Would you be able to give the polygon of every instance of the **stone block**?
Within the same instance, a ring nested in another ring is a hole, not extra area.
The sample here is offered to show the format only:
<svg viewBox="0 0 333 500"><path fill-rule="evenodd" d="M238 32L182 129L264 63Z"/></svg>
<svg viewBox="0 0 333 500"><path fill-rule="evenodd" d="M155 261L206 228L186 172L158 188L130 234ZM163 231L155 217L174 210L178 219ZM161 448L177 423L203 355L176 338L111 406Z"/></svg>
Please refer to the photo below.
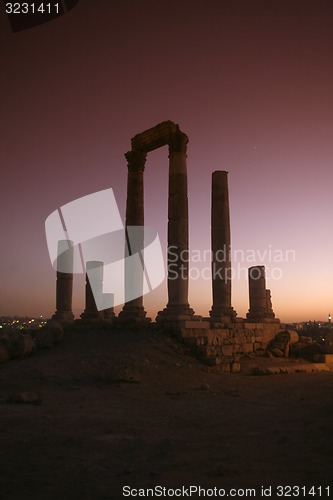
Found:
<svg viewBox="0 0 333 500"><path fill-rule="evenodd" d="M248 330L250 329L255 330L257 326L256 327L256 323L249 323L251 322L247 323L248 322L244 323L244 327L247 331Z"/></svg>
<svg viewBox="0 0 333 500"><path fill-rule="evenodd" d="M224 361L226 360L222 360L216 363L218 367L219 371L221 371L223 373L230 373L230 362ZM216 359L219 360L219 358Z"/></svg>
<svg viewBox="0 0 333 500"><path fill-rule="evenodd" d="M247 340L247 338L243 331L242 333L237 333L235 336L235 340L236 338L237 343L245 343Z"/></svg>
<svg viewBox="0 0 333 500"><path fill-rule="evenodd" d="M254 349L252 348L254 347L252 343L244 343L242 346L242 351L245 353L249 353L253 352Z"/></svg>
<svg viewBox="0 0 333 500"><path fill-rule="evenodd" d="M231 373L239 373L241 371L241 367L239 362L232 362L230 366L230 369Z"/></svg>
<svg viewBox="0 0 333 500"><path fill-rule="evenodd" d="M188 328L193 329L203 329L207 330L210 328L210 324L208 321L204 321L182 320L179 325L183 330L183 328L188 329Z"/></svg>
<svg viewBox="0 0 333 500"><path fill-rule="evenodd" d="M224 356L232 356L234 353L234 349L233 345L224 345L222 348L223 357Z"/></svg>

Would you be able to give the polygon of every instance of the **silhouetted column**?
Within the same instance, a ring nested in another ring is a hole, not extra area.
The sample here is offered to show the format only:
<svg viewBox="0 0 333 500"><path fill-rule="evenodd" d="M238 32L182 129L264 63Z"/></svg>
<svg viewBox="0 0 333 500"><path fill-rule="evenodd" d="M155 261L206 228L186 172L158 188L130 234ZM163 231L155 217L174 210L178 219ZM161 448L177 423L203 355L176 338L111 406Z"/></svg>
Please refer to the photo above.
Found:
<svg viewBox="0 0 333 500"><path fill-rule="evenodd" d="M232 276L231 257L230 215L229 210L228 177L228 172L224 171L215 171L212 175L212 190L211 213L211 238L212 260L212 288L213 304L210 313L213 322L228 322L237 316L231 305L231 280Z"/></svg>
<svg viewBox="0 0 333 500"><path fill-rule="evenodd" d="M85 309L81 316L82 320L98 320L103 318L103 313L100 309L102 308L103 280L103 267L104 263L100 261L88 261L86 264L86 277L85 300Z"/></svg>
<svg viewBox="0 0 333 500"><path fill-rule="evenodd" d="M52 318L53 319L62 322L71 322L74 318L72 311L72 301L73 279L73 242L69 240L61 240L58 242L57 263L56 290L56 311Z"/></svg>
<svg viewBox="0 0 333 500"><path fill-rule="evenodd" d="M112 322L115 316L114 309L114 294L112 293L104 293L103 296L103 318L105 321Z"/></svg>
<svg viewBox="0 0 333 500"><path fill-rule="evenodd" d="M143 239L144 235L143 227L144 225L144 172L146 157L146 153L138 150L127 152L125 156L128 162L127 198L126 211L126 228L130 226L137 226L142 228L142 231L139 230L136 234L134 242L129 239L130 233L127 233L127 249L129 253L126 252L126 256L133 254L138 250L143 249L144 245ZM132 291L133 286L138 290L143 290L143 269L135 269L135 275L133 275L133 268L129 267L126 268L126 260L125 263L125 305L119 315L119 319L130 319L143 320L147 313L144 311L142 294L138 297L132 300L127 301L126 296L128 291Z"/></svg>
<svg viewBox="0 0 333 500"><path fill-rule="evenodd" d="M265 266L254 266L249 268L248 272L249 284L249 302L250 304L249 311L247 314L247 319L253 321L259 321L266 317L267 309L266 279L265 272Z"/></svg>
<svg viewBox="0 0 333 500"><path fill-rule="evenodd" d="M188 298L188 285L189 273L188 250L189 246L188 241L188 209L187 186L187 171L186 154L188 138L183 132L178 131L169 138L169 184L168 207L168 303L166 309L158 314L157 320L162 320L166 314L171 319L184 319L192 317L195 312L189 307Z"/></svg>
<svg viewBox="0 0 333 500"><path fill-rule="evenodd" d="M271 295L271 291L268 289L266 289L266 307L267 311L266 313L267 317L274 318L275 318L275 315L273 311L272 304Z"/></svg>

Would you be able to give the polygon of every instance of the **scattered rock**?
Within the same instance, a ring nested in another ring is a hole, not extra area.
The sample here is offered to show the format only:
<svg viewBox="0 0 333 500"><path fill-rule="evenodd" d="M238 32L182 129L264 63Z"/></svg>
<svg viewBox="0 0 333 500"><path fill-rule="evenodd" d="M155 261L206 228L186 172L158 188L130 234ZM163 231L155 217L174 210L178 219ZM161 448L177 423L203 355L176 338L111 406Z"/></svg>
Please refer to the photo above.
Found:
<svg viewBox="0 0 333 500"><path fill-rule="evenodd" d="M28 334L24 334L16 332L12 332L7 334L2 342L4 342L8 352L10 358L25 357L30 355L35 349L36 345L32 337Z"/></svg>
<svg viewBox="0 0 333 500"><path fill-rule="evenodd" d="M37 393L33 392L27 392L20 392L14 393L8 396L7 398L7 402L12 403L14 403L35 404L36 405L41 403L41 398Z"/></svg>
<svg viewBox="0 0 333 500"><path fill-rule="evenodd" d="M209 384L206 383L202 383L200 387L201 390L209 390L210 388Z"/></svg>
<svg viewBox="0 0 333 500"><path fill-rule="evenodd" d="M274 338L268 343L266 350L266 354L270 357L289 357L289 350L291 335L288 331L284 331L276 334ZM295 339L295 336L292 337Z"/></svg>
<svg viewBox="0 0 333 500"><path fill-rule="evenodd" d="M136 366L131 361L127 362L123 361L105 370L101 375L101 380L112 383L141 383L141 378Z"/></svg>

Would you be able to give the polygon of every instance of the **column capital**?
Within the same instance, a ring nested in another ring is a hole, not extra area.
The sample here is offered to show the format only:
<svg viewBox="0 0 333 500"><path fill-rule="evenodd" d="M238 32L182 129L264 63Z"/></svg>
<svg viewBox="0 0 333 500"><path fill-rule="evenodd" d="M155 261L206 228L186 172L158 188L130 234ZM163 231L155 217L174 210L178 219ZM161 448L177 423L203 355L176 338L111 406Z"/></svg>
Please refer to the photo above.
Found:
<svg viewBox="0 0 333 500"><path fill-rule="evenodd" d="M125 154L126 159L128 163L128 171L141 172L143 172L145 167L145 163L147 155L148 154L140 150L131 150Z"/></svg>
<svg viewBox="0 0 333 500"><path fill-rule="evenodd" d="M169 148L169 153L186 153L187 147L189 140L186 134L179 130L174 133L170 134L168 142Z"/></svg>

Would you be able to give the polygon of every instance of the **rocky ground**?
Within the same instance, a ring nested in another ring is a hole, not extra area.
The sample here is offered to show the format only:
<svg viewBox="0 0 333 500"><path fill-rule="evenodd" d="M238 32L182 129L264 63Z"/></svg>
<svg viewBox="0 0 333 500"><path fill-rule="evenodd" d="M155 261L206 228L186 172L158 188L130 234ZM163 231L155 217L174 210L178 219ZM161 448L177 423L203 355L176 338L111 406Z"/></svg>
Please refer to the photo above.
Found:
<svg viewBox="0 0 333 500"><path fill-rule="evenodd" d="M257 498L261 497L261 486L273 486L271 498L280 498L276 485L306 487L298 497L305 498L319 498L319 489L314 496L309 493L311 486L331 487L333 497L333 372L261 375L269 366L289 366L291 372L306 362L260 358L242 360L242 370L240 374L220 373L201 364L177 341L156 333L91 331L67 333L64 342L52 349L39 350L29 358L10 361L0 366L0 448L1 452L0 499L68 500L79 499L122 499L122 487L143 488L159 485L168 488L193 485L210 488L255 488ZM327 490L322 490L321 497L327 498ZM240 492L235 498L244 497Z"/></svg>

